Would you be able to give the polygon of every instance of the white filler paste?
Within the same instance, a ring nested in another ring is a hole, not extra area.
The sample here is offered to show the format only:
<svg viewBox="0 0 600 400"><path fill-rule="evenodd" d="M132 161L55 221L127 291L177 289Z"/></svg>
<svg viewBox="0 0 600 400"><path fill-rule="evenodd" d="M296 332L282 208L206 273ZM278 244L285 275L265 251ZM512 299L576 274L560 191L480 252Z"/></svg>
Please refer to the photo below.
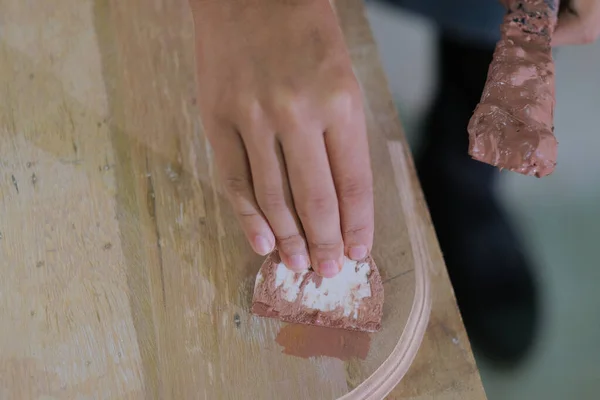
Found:
<svg viewBox="0 0 600 400"><path fill-rule="evenodd" d="M304 287L301 301L304 306L322 311L330 311L343 307L345 317L357 318L361 299L371 296L371 290L368 278L370 267L368 263L361 263L345 258L343 267L339 274L332 278L323 278L318 290L314 282L310 282ZM293 303L299 295L300 285L308 271L298 274L287 268L283 263L279 263L276 268L276 277L275 284L276 288L282 287L282 294L284 299Z"/></svg>

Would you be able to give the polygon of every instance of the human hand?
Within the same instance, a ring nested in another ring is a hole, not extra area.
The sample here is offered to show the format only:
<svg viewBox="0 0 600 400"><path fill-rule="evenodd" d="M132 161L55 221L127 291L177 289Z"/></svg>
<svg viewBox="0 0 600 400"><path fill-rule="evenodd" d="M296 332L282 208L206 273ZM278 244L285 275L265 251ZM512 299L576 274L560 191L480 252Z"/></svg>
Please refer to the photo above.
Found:
<svg viewBox="0 0 600 400"><path fill-rule="evenodd" d="M552 45L555 46L593 43L600 35L600 0L562 0L560 3L560 11L557 26L553 35Z"/></svg>
<svg viewBox="0 0 600 400"><path fill-rule="evenodd" d="M600 0L559 0L559 12L557 25L552 38L552 46L572 45L593 43L600 35ZM519 0L500 0L503 5L508 8L510 4Z"/></svg>
<svg viewBox="0 0 600 400"><path fill-rule="evenodd" d="M367 257L372 245L374 219L372 178L362 98L336 17L328 0L285 1L281 0L210 1L190 0L195 20L197 73L200 111L205 131L213 149L216 165L228 196L247 238L256 252L263 256L277 247L284 263L295 271L305 270L311 264L316 272L326 277L334 276L341 269L344 253L356 260Z"/></svg>

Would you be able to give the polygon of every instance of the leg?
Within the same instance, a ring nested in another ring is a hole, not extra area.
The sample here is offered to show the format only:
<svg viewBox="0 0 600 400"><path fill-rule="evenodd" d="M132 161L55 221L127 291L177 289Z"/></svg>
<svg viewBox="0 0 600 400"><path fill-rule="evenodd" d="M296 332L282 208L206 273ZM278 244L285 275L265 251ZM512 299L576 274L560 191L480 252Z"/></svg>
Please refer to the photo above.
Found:
<svg viewBox="0 0 600 400"><path fill-rule="evenodd" d="M426 119L423 150L417 157L417 169L468 334L476 350L494 361L513 363L520 361L532 344L537 323L537 302L534 278L519 241L498 202L495 192L499 171L491 166L472 160L467 153L468 143L467 124L479 99L486 79L488 66L492 58L493 48L478 48L472 45L454 41L447 35L441 34L439 42L440 68L437 97Z"/></svg>

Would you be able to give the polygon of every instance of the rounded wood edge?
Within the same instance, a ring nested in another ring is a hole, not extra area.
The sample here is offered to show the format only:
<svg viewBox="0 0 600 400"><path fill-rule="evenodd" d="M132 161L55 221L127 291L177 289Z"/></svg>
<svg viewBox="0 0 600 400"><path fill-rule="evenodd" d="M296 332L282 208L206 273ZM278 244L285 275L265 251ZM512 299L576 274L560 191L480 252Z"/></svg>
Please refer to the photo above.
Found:
<svg viewBox="0 0 600 400"><path fill-rule="evenodd" d="M431 309L431 302L429 278L429 272L432 266L428 248L426 234L424 230L426 222L421 218L414 196L415 191L419 188L413 187L411 178L409 174L409 165L403 144L399 141L388 141L388 148L394 172L395 182L400 198L409 233L411 248L413 254L415 283L415 294L414 299L407 323L399 340L389 356L373 374L349 393L339 398L341 400L381 400L394 389L407 372L416 356L427 328ZM406 189L412 186L412 190Z"/></svg>

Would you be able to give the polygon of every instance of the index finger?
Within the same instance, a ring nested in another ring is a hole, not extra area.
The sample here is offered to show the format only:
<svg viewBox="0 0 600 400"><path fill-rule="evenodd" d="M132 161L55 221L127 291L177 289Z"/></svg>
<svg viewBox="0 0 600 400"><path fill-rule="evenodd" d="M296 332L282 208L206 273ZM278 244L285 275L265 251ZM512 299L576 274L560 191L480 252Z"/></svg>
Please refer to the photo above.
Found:
<svg viewBox="0 0 600 400"><path fill-rule="evenodd" d="M349 93L338 98L332 105L332 115L335 119L325 135L326 144L339 204L342 231L345 248L345 252L350 259L361 260L371 252L374 232L374 212L373 181L365 119L360 95Z"/></svg>

